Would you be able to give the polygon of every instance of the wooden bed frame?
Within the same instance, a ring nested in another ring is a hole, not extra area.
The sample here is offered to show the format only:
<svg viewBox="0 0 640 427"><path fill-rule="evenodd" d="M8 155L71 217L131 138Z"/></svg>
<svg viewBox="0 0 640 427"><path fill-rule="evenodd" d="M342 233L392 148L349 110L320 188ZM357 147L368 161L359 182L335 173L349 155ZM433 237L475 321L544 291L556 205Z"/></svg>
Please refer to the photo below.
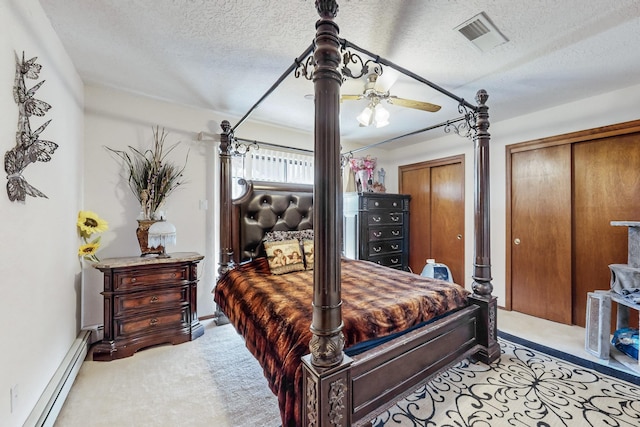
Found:
<svg viewBox="0 0 640 427"><path fill-rule="evenodd" d="M338 36L338 27L334 21L338 7L337 2L316 0L315 5L320 18L316 23L313 78L315 91L315 179L313 189L313 212L315 257L312 330L313 336L309 348L309 354L303 358L303 422L308 426L335 426L370 425L369 420L407 395L434 375L462 359L470 357L487 364L499 359L500 353L497 338L497 300L492 295L489 228L489 146L487 94L482 89L476 94L477 107L408 71L376 56L377 62L386 63L442 92L473 110L475 173L475 252L472 293L467 307L436 321L351 358L344 354L344 339L341 332L342 326L340 275L342 216L342 199L339 115L341 75L338 69L341 63L340 46L345 44ZM219 273L223 274L241 260L243 234L233 221L237 214L232 198L231 160L237 141L230 123L223 120L220 147L220 233L221 249ZM263 185L253 186L251 191L284 191L305 192L305 186L271 188Z"/></svg>

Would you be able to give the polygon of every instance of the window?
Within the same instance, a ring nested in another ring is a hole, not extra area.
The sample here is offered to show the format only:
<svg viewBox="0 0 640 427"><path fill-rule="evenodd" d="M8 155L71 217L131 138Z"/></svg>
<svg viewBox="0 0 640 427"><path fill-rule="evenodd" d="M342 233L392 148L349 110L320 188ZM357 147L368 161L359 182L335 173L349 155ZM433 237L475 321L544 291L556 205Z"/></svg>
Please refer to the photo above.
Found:
<svg viewBox="0 0 640 427"><path fill-rule="evenodd" d="M232 159L233 193L234 198L238 197L242 191L242 187L238 183L239 179L282 182L306 184L313 184L314 172L314 155L281 150L275 150L262 147L257 149L253 148L243 156L236 156Z"/></svg>

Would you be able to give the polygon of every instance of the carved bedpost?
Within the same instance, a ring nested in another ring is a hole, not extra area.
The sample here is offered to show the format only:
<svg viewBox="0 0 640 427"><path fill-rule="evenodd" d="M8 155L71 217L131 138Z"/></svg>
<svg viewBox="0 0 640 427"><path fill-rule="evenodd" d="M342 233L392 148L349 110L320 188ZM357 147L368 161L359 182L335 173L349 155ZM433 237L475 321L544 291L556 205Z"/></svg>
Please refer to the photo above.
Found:
<svg viewBox="0 0 640 427"><path fill-rule="evenodd" d="M338 12L337 2L330 0L316 0L315 5L320 18L316 23L316 32L314 57L315 65L313 77L315 92L315 135L314 150L315 154L314 203L314 250L315 254L314 271L313 315L311 329L313 336L310 343L310 355L303 357L303 413L302 426L350 426L351 405L349 387L350 380L348 368L351 360L343 354L344 342L341 306L341 275L340 256L342 221L342 187L340 183L340 147L339 102L342 79L338 70L341 60L339 49L338 27L333 20Z"/></svg>
<svg viewBox="0 0 640 427"><path fill-rule="evenodd" d="M219 154L220 158L220 255L220 259L218 271L220 275L233 268L232 228L230 227L233 207L231 201L232 194L231 169L233 133L230 123L225 119L221 124L222 132L220 138Z"/></svg>
<svg viewBox="0 0 640 427"><path fill-rule="evenodd" d="M491 295L493 289L491 273L490 238L490 201L489 168L489 148L490 136L488 129L490 124L487 104L488 94L484 89L477 91L476 97L477 107L476 132L474 137L475 173L475 184L474 188L475 200L474 218L475 230L475 253L473 279L473 295L470 297L476 305L479 305L482 311L482 321L478 328L478 336L480 343L485 348L476 356L483 362L490 363L498 358L500 354L497 338L497 298Z"/></svg>

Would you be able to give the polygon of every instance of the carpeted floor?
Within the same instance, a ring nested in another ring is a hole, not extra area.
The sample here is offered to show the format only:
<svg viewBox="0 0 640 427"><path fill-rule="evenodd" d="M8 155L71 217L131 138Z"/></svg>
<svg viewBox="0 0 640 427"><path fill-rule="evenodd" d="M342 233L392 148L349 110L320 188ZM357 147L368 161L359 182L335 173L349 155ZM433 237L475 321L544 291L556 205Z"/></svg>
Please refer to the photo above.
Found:
<svg viewBox="0 0 640 427"><path fill-rule="evenodd" d="M174 346L161 346L141 351L129 358L110 362L94 362L89 360L84 363L55 425L59 427L92 426L155 426L278 427L280 423L277 400L268 388L260 367L244 346L242 339L230 325L218 327L208 321L204 336L192 342ZM374 426L493 426L640 426L640 391L637 377L627 374L622 380L609 375L618 375L617 371L603 372L578 365L581 359L565 361L570 356L552 350L503 334L500 339L502 354L500 362L490 366L462 362L450 369L374 420Z"/></svg>

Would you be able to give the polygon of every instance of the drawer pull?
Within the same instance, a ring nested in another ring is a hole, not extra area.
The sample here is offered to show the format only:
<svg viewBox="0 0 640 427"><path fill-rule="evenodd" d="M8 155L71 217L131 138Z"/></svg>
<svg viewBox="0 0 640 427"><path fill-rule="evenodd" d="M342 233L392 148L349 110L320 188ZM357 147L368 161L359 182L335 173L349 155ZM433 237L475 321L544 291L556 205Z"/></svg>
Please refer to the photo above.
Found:
<svg viewBox="0 0 640 427"><path fill-rule="evenodd" d="M374 231L373 233L374 237L378 238L382 236L382 232L380 231Z"/></svg>
<svg viewBox="0 0 640 427"><path fill-rule="evenodd" d="M377 201L373 203L375 204L374 205L377 207L379 206L379 202Z"/></svg>
<svg viewBox="0 0 640 427"><path fill-rule="evenodd" d="M158 319L157 318L153 318L151 319L150 320L150 326L154 326L158 323Z"/></svg>
<svg viewBox="0 0 640 427"><path fill-rule="evenodd" d="M400 231L398 230L392 230L392 235L394 236L398 236L400 235Z"/></svg>
<svg viewBox="0 0 640 427"><path fill-rule="evenodd" d="M151 303L155 303L158 302L159 298L158 297L154 295L154 296L151 297L150 301Z"/></svg>
<svg viewBox="0 0 640 427"><path fill-rule="evenodd" d="M134 278L131 279L131 282L134 283L138 280L134 277Z"/></svg>
<svg viewBox="0 0 640 427"><path fill-rule="evenodd" d="M397 205L397 202L394 202L392 203L393 207L397 207L398 203Z"/></svg>
<svg viewBox="0 0 640 427"><path fill-rule="evenodd" d="M391 262L395 264L398 263L399 260L397 259L391 259Z"/></svg>
<svg viewBox="0 0 640 427"><path fill-rule="evenodd" d="M391 219L392 221L397 222L401 219L400 218L399 216L393 216L392 214Z"/></svg>
<svg viewBox="0 0 640 427"><path fill-rule="evenodd" d="M397 244L393 245L392 243L391 247L393 250L397 250L399 247L399 245Z"/></svg>
<svg viewBox="0 0 640 427"><path fill-rule="evenodd" d="M382 248L380 247L373 247L373 251L377 253L379 253L380 252Z"/></svg>
<svg viewBox="0 0 640 427"><path fill-rule="evenodd" d="M372 218L374 222L379 222L381 221L381 217L377 216L378 217L374 216Z"/></svg>

